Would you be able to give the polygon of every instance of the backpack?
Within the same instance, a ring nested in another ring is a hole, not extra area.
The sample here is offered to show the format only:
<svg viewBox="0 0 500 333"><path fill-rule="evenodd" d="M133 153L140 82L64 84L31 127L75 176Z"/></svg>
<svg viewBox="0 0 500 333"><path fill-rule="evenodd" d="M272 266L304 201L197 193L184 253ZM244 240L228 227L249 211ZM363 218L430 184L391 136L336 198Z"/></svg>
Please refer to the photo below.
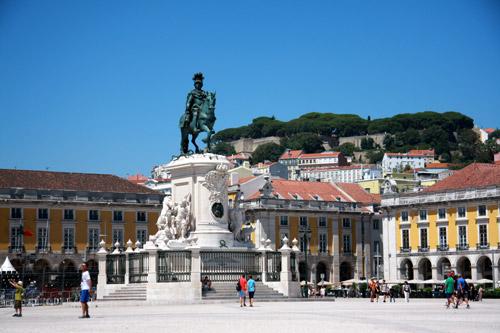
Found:
<svg viewBox="0 0 500 333"><path fill-rule="evenodd" d="M242 290L241 289L240 281L238 281L236 285L236 289L238 292Z"/></svg>
<svg viewBox="0 0 500 333"><path fill-rule="evenodd" d="M469 291L469 286L466 280L464 279L463 291Z"/></svg>

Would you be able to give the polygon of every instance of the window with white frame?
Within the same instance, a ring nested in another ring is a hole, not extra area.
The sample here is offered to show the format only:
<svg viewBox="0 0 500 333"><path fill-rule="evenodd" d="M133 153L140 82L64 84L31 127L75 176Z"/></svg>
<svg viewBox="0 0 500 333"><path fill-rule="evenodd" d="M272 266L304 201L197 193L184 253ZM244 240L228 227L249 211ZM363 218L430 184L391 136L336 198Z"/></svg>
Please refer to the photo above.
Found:
<svg viewBox="0 0 500 333"><path fill-rule="evenodd" d="M19 226L13 226L9 229L11 230L10 237L10 246L13 248L19 248L22 246L22 242L21 227Z"/></svg>
<svg viewBox="0 0 500 333"><path fill-rule="evenodd" d="M97 210L89 210L88 213L88 217L89 221L99 221L99 211Z"/></svg>
<svg viewBox="0 0 500 333"><path fill-rule="evenodd" d="M467 245L467 227L465 226L460 226L458 227L459 241L459 246L463 247Z"/></svg>
<svg viewBox="0 0 500 333"><path fill-rule="evenodd" d="M321 233L319 236L319 253L327 253L327 236L325 233Z"/></svg>
<svg viewBox="0 0 500 333"><path fill-rule="evenodd" d="M343 235L343 252L346 253L351 253L351 236L347 234L345 235Z"/></svg>
<svg viewBox="0 0 500 333"><path fill-rule="evenodd" d="M420 231L420 244L421 248L427 248L428 246L428 239L427 234L428 236L428 232L427 228L421 228Z"/></svg>
<svg viewBox="0 0 500 333"><path fill-rule="evenodd" d="M445 227L440 227L439 230L439 245L442 246L446 246L447 244L447 228Z"/></svg>
<svg viewBox="0 0 500 333"><path fill-rule="evenodd" d="M407 229L403 229L402 232L402 246L404 249L408 249L410 248L409 239L409 230Z"/></svg>
<svg viewBox="0 0 500 333"><path fill-rule="evenodd" d="M112 245L115 246L113 245L117 242L119 242L120 246L123 246L124 244L123 237L124 239L124 234L123 229L119 228L113 228L112 233Z"/></svg>
<svg viewBox="0 0 500 333"><path fill-rule="evenodd" d="M136 234L136 238L143 246L147 240L147 230L145 229L137 229Z"/></svg>
<svg viewBox="0 0 500 333"><path fill-rule="evenodd" d="M66 220L74 220L74 210L72 209L64 209L63 219Z"/></svg>
<svg viewBox="0 0 500 333"><path fill-rule="evenodd" d="M319 219L319 227L323 227L321 228L327 227L327 220L326 216L320 216Z"/></svg>
<svg viewBox="0 0 500 333"><path fill-rule="evenodd" d="M280 216L280 225L283 226L288 226L288 216Z"/></svg>
<svg viewBox="0 0 500 333"><path fill-rule="evenodd" d="M40 226L40 227L37 228L37 248L40 249L48 249L48 229L49 228Z"/></svg>
<svg viewBox="0 0 500 333"><path fill-rule="evenodd" d="M376 255L380 255L380 241L374 241L374 254Z"/></svg>
<svg viewBox="0 0 500 333"><path fill-rule="evenodd" d="M75 245L75 231L74 227L64 227L63 230L63 248L69 250L69 249L73 249Z"/></svg>
<svg viewBox="0 0 500 333"><path fill-rule="evenodd" d="M119 222L123 221L123 211L119 210L115 210L114 212L113 210L113 221L118 222Z"/></svg>
<svg viewBox="0 0 500 333"><path fill-rule="evenodd" d="M351 227L351 222L350 218L343 218L342 221L342 225L344 229L350 229Z"/></svg>
<svg viewBox="0 0 500 333"><path fill-rule="evenodd" d="M380 226L379 228L380 220L378 219L374 219L373 222L373 230L379 230Z"/></svg>
<svg viewBox="0 0 500 333"><path fill-rule="evenodd" d="M408 222L408 220L409 216L408 211L402 211L401 214L401 221L404 222Z"/></svg>
<svg viewBox="0 0 500 333"><path fill-rule="evenodd" d="M12 207L10 213L11 213L10 216L11 219L21 219L22 217L22 208L14 207Z"/></svg>
<svg viewBox="0 0 500 333"><path fill-rule="evenodd" d="M466 208L464 207L458 207L458 218L466 218Z"/></svg>
<svg viewBox="0 0 500 333"><path fill-rule="evenodd" d="M438 211L438 218L439 220L443 220L446 219L446 208L439 208Z"/></svg>
<svg viewBox="0 0 500 333"><path fill-rule="evenodd" d="M487 216L487 212L486 205L479 205L478 208L478 216L484 217Z"/></svg>
<svg viewBox="0 0 500 333"><path fill-rule="evenodd" d="M99 228L89 228L88 231L88 247L92 250L96 250L99 248L99 244L100 240L99 239Z"/></svg>
<svg viewBox="0 0 500 333"><path fill-rule="evenodd" d="M300 216L299 221L300 226L303 227L307 227L308 223L308 221L307 216Z"/></svg>
<svg viewBox="0 0 500 333"><path fill-rule="evenodd" d="M48 218L48 209L46 208L38 208L37 212L37 216L38 220L47 220Z"/></svg>
<svg viewBox="0 0 500 333"><path fill-rule="evenodd" d="M424 210L419 210L419 221L427 221L427 210L423 209Z"/></svg>
<svg viewBox="0 0 500 333"><path fill-rule="evenodd" d="M137 211L136 216L136 221L139 222L146 222L147 220L147 215L145 211Z"/></svg>
<svg viewBox="0 0 500 333"><path fill-rule="evenodd" d="M479 242L480 246L487 246L488 244L487 224L482 224L480 225L479 226Z"/></svg>

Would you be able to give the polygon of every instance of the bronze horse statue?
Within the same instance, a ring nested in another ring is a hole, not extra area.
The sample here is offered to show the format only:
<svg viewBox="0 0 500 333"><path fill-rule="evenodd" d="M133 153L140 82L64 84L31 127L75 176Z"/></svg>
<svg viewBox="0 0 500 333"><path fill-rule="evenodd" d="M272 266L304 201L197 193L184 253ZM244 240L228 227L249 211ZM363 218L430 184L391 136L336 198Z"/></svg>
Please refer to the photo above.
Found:
<svg viewBox="0 0 500 333"><path fill-rule="evenodd" d="M216 119L215 114L216 94L211 92L206 92L206 98L203 103L200 110L194 110L190 121L186 121L187 114L185 113L181 116L179 124L181 131L181 150L182 154L190 154L189 145L189 135L191 135L191 142L195 148L195 153L202 153L196 142L198 135L202 132L206 132L207 136L202 141L206 143L206 147L205 151L209 151L211 148L211 138L214 133L213 128Z"/></svg>

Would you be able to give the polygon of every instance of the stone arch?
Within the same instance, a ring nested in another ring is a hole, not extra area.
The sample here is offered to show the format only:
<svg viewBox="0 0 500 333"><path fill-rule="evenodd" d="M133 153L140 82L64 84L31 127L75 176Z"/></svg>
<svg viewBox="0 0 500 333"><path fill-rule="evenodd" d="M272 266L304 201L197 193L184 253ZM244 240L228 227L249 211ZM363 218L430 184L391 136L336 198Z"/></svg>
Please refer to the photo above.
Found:
<svg viewBox="0 0 500 333"><path fill-rule="evenodd" d="M437 262L436 266L437 268L437 279L440 280L444 280L447 276L447 275L451 270L451 264L450 260L446 257L441 257Z"/></svg>
<svg viewBox="0 0 500 333"><path fill-rule="evenodd" d="M456 267L457 269L457 273L461 275L465 278L471 278L471 263L468 257L464 256L461 256L457 261Z"/></svg>
<svg viewBox="0 0 500 333"><path fill-rule="evenodd" d="M39 288L45 286L50 280L51 273L52 271L51 266L48 260L44 259L39 259L33 264L33 268L32 277L34 282Z"/></svg>
<svg viewBox="0 0 500 333"><path fill-rule="evenodd" d="M354 273L353 269L352 264L346 261L345 261L340 264L339 269L340 277L340 281L342 281L349 280L354 278Z"/></svg>
<svg viewBox="0 0 500 333"><path fill-rule="evenodd" d="M328 270L328 268L326 264L322 261L320 261L316 266L316 281L318 282L322 280L321 276L323 273L323 280L325 281L329 281Z"/></svg>
<svg viewBox="0 0 500 333"><path fill-rule="evenodd" d="M78 273L78 269L75 263L72 259L65 258L59 263L58 267L57 284L62 288L63 284L65 290L70 289L74 287L78 287L80 283L80 278Z"/></svg>
<svg viewBox="0 0 500 333"><path fill-rule="evenodd" d="M22 260L18 258L13 258L15 259L11 259L10 261L12 265L16 270L19 275L23 270L23 262Z"/></svg>
<svg viewBox="0 0 500 333"><path fill-rule="evenodd" d="M400 278L404 280L411 280L414 278L413 269L413 264L411 260L407 258L405 259L403 259L400 263L400 270L399 268L400 274Z"/></svg>
<svg viewBox="0 0 500 333"><path fill-rule="evenodd" d="M427 280L432 279L432 266L431 261L427 258L424 257L419 260L418 265L418 279L423 280Z"/></svg>
<svg viewBox="0 0 500 333"><path fill-rule="evenodd" d="M493 270L492 263L491 259L487 256L481 256L477 261L476 265L477 267L477 276L478 280L481 279L486 279L493 280Z"/></svg>

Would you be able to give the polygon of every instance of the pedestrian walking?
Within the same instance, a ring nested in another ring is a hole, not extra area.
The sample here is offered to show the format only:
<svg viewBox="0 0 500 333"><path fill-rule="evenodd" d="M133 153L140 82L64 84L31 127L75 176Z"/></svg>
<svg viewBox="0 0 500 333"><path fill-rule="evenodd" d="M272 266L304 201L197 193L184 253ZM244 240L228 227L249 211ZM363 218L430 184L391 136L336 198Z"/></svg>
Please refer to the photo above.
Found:
<svg viewBox="0 0 500 333"><path fill-rule="evenodd" d="M394 288L394 286L390 286L392 287L389 289L390 302L395 302L395 296L396 292Z"/></svg>
<svg viewBox="0 0 500 333"><path fill-rule="evenodd" d="M376 296L376 284L374 279L372 278L370 281L368 286L370 290L370 302L374 302L374 300Z"/></svg>
<svg viewBox="0 0 500 333"><path fill-rule="evenodd" d="M405 281L403 287L403 292L404 294L405 300L408 304L410 298L411 288L407 281Z"/></svg>
<svg viewBox="0 0 500 333"><path fill-rule="evenodd" d="M384 295L383 302L386 302L386 299L389 295L389 287L385 280L385 278L382 282L382 286L381 286L383 297Z"/></svg>
<svg viewBox="0 0 500 333"><path fill-rule="evenodd" d="M90 318L89 313L88 304L90 297L90 291L92 287L92 283L88 269L86 264L82 262L81 267L82 272L81 281L80 302L81 302L82 316L78 318Z"/></svg>
<svg viewBox="0 0 500 333"><path fill-rule="evenodd" d="M18 280L17 284L14 280L9 280L9 283L16 289L15 294L14 305L15 313L12 317L22 317L22 303L25 289L23 287L23 282Z"/></svg>
<svg viewBox="0 0 500 333"><path fill-rule="evenodd" d="M467 283L463 277L462 275L458 275L457 284L457 301L455 307L457 309L460 302L461 301L466 304L466 308L470 308L470 307L468 299L468 292L469 292Z"/></svg>
<svg viewBox="0 0 500 333"><path fill-rule="evenodd" d="M453 303L454 303L453 297L454 289L454 280L451 274L449 274L447 280L446 278L444 286L445 296L447 300L446 307L449 308L450 304Z"/></svg>
<svg viewBox="0 0 500 333"><path fill-rule="evenodd" d="M249 299L250 307L253 307L253 302L254 296L256 289L255 282L252 276L253 275L249 275L249 279L247 282Z"/></svg>
<svg viewBox="0 0 500 333"><path fill-rule="evenodd" d="M239 289L240 308L241 307L246 306L246 299L247 285L247 281L244 274L243 273L239 280L237 286L237 290Z"/></svg>

